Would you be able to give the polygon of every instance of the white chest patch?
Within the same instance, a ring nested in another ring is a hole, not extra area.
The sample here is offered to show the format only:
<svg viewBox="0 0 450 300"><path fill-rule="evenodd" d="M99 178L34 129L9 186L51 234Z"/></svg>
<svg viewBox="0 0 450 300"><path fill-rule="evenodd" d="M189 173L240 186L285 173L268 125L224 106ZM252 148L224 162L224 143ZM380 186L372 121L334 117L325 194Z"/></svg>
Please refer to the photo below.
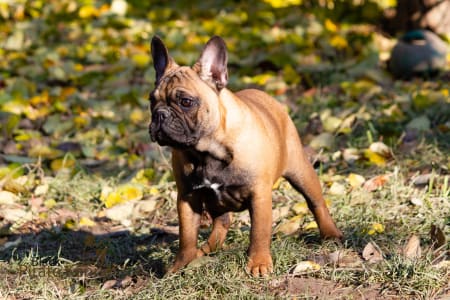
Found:
<svg viewBox="0 0 450 300"><path fill-rule="evenodd" d="M213 183L208 180L209 179L204 179L203 183L195 186L192 188L195 190L205 188L211 189L218 195L220 194L220 190L218 189L223 185L218 183Z"/></svg>

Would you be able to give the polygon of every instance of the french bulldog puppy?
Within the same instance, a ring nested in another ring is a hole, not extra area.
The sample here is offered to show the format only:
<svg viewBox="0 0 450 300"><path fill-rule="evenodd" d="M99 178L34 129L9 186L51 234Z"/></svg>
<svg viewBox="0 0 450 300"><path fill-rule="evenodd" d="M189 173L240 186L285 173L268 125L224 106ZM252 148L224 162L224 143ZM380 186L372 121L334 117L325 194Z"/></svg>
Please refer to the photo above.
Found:
<svg viewBox="0 0 450 300"><path fill-rule="evenodd" d="M175 272L196 258L214 251L222 246L231 223L231 213L249 209L251 221L250 244L248 250L247 271L254 276L266 275L274 270L270 249L272 222L272 186L280 176L286 178L291 185L304 196L315 218L323 238L342 238L342 233L335 225L325 204L318 178L305 154L297 131L285 108L271 96L259 90L247 89L234 93L226 88L228 78L226 45L220 37L214 36L206 44L197 62L192 66L180 66L169 56L168 51L160 38L155 36L150 44L156 76L155 88L150 95L152 119L149 129L152 140L163 146L172 147L172 165L178 191L177 207L179 219L179 232L180 246L174 263L168 272ZM197 243L200 220L203 212L207 212L213 218L213 227L207 242L198 248Z"/></svg>

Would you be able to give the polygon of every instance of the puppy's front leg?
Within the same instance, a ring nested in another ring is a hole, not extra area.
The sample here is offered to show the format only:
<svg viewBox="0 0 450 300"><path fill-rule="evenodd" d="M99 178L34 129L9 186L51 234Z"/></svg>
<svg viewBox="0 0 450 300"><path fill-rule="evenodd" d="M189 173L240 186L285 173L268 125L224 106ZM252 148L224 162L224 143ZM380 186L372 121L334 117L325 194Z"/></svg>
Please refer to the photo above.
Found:
<svg viewBox="0 0 450 300"><path fill-rule="evenodd" d="M251 204L250 211L251 222L250 243L248 251L249 257L247 267L247 271L256 277L260 276L265 276L273 272L273 265L270 250L272 223L272 199L271 190L264 190L255 192L255 194Z"/></svg>
<svg viewBox="0 0 450 300"><path fill-rule="evenodd" d="M167 273L173 273L186 265L196 258L202 255L202 252L197 249L198 230L200 223L200 217L201 208L198 201L191 199L187 200L179 194L177 202L177 206L179 221L179 249L174 263Z"/></svg>

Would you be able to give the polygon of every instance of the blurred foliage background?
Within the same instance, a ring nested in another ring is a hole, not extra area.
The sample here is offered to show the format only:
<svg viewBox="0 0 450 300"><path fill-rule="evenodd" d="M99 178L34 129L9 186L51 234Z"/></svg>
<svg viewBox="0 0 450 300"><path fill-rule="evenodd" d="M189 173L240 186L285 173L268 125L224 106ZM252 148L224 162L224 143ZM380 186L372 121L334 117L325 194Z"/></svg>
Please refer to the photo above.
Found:
<svg viewBox="0 0 450 300"><path fill-rule="evenodd" d="M421 113L433 103L443 103L448 96L448 88L443 84L436 84L422 92L414 92L414 86L396 85L383 68L395 41L381 32L380 27L384 17L383 12L398 4L393 0L332 0L196 1L157 1L117 0L109 1L75 0L42 1L2 0L0 4L0 131L0 161L3 175L21 164L40 161L46 169L56 173L62 166L84 167L110 174L111 170L124 168L139 169L149 166L151 170L159 160L159 152L149 142L147 127L149 120L147 93L153 88L154 73L149 54L149 41L155 33L162 37L176 61L181 64L194 64L204 43L213 35L220 35L226 40L229 50L230 90L248 87L263 88L288 106L299 128L305 128L314 110L332 109L332 114L349 110L353 113L373 97L383 101L382 107L390 111L378 116L371 112L363 118L382 118L385 122L375 122L376 129L384 128L383 135L398 138L402 133L402 126L416 117L407 109L420 107ZM392 104L392 98L413 100L407 105ZM441 133L448 129L447 118L436 122L442 125ZM337 134L335 123L330 131ZM395 91L387 90L387 86L394 87ZM348 112L339 118L342 122Z"/></svg>

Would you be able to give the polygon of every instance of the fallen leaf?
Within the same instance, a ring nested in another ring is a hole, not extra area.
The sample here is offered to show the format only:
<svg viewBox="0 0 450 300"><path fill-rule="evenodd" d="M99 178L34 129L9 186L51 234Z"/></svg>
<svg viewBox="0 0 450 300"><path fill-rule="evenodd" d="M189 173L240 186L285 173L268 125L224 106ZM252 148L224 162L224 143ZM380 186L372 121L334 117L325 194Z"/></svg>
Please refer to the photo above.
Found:
<svg viewBox="0 0 450 300"><path fill-rule="evenodd" d="M342 154L343 158L347 163L352 164L361 158L361 155L359 150L355 148L347 148L343 150Z"/></svg>
<svg viewBox="0 0 450 300"><path fill-rule="evenodd" d="M281 224L276 228L274 232L277 233L281 233L285 235L291 235L295 233L299 229L301 220L303 218L300 216L295 216L293 217Z"/></svg>
<svg viewBox="0 0 450 300"><path fill-rule="evenodd" d="M112 279L107 281L102 285L101 289L104 290L113 289L111 288L115 287L118 281L114 279Z"/></svg>
<svg viewBox="0 0 450 300"><path fill-rule="evenodd" d="M78 225L82 227L84 226L87 227L91 227L96 225L96 223L87 217L82 217L80 220Z"/></svg>
<svg viewBox="0 0 450 300"><path fill-rule="evenodd" d="M305 230L317 229L318 227L317 223L314 221L312 221L308 223L303 226L302 229Z"/></svg>
<svg viewBox="0 0 450 300"><path fill-rule="evenodd" d="M278 178L276 182L273 184L272 189L272 190L276 190L279 189L279 188L281 184L284 179L281 177L279 178Z"/></svg>
<svg viewBox="0 0 450 300"><path fill-rule="evenodd" d="M137 202L134 208L133 216L140 216L145 217L147 216L156 209L157 203L158 202L154 199L150 199L146 200L142 200Z"/></svg>
<svg viewBox="0 0 450 300"><path fill-rule="evenodd" d="M385 174L383 175L375 176L364 183L363 188L367 191L371 192L374 191L383 186L388 182L391 175L392 174Z"/></svg>
<svg viewBox="0 0 450 300"><path fill-rule="evenodd" d="M332 133L336 131L340 126L342 124L342 120L337 117L331 116L328 117L323 119L322 120L323 129L328 132Z"/></svg>
<svg viewBox="0 0 450 300"><path fill-rule="evenodd" d="M450 260L444 260L442 261L441 261L433 265L433 267L434 267L438 269L446 269L450 270Z"/></svg>
<svg viewBox="0 0 450 300"><path fill-rule="evenodd" d="M375 263L383 260L383 257L381 252L377 246L376 247L375 243L369 242L365 247L363 250L362 255L363 259L368 262L371 263Z"/></svg>
<svg viewBox="0 0 450 300"><path fill-rule="evenodd" d="M366 181L364 177L361 175L353 173L352 173L348 175L347 180L350 185L354 188L360 187Z"/></svg>
<svg viewBox="0 0 450 300"><path fill-rule="evenodd" d="M323 148L330 149L333 147L334 143L335 136L328 132L324 132L315 137L310 141L309 146L316 150L322 149Z"/></svg>
<svg viewBox="0 0 450 300"><path fill-rule="evenodd" d="M148 54L144 53L136 53L138 54L134 54L131 59L136 66L140 68L144 68L148 67L150 61L150 57Z"/></svg>
<svg viewBox="0 0 450 300"><path fill-rule="evenodd" d="M314 262L310 261L301 261L293 267L291 269L290 273L295 276L318 271L321 269L320 265Z"/></svg>
<svg viewBox="0 0 450 300"><path fill-rule="evenodd" d="M34 191L34 195L39 196L45 195L48 192L49 186L48 184L41 184L36 187Z"/></svg>
<svg viewBox="0 0 450 300"><path fill-rule="evenodd" d="M307 214L309 213L309 209L306 202L298 202L293 205L291 209L295 212L296 215L302 215Z"/></svg>
<svg viewBox="0 0 450 300"><path fill-rule="evenodd" d="M346 194L346 189L344 185L337 182L333 182L329 189L329 194L334 195L342 195Z"/></svg>
<svg viewBox="0 0 450 300"><path fill-rule="evenodd" d="M135 184L124 184L113 190L105 197L101 198L107 208L110 208L118 204L130 201L136 200L140 200L143 196L143 191L142 186Z"/></svg>
<svg viewBox="0 0 450 300"><path fill-rule="evenodd" d="M362 261L358 254L355 252L349 252L342 250L338 250L333 252L328 255L329 261L339 267L342 267L353 268L358 266L361 265Z"/></svg>
<svg viewBox="0 0 450 300"><path fill-rule="evenodd" d="M19 209L13 208L10 209L8 208L4 209L2 209L2 213L3 217L6 221L12 222L23 221L28 221L32 220L32 215L31 211L28 211L28 212L23 209Z"/></svg>
<svg viewBox="0 0 450 300"><path fill-rule="evenodd" d="M390 157L391 155L391 150L387 145L382 142L374 142L369 146L369 150L386 158Z"/></svg>
<svg viewBox="0 0 450 300"><path fill-rule="evenodd" d="M365 158L371 163L378 166L385 166L386 164L386 158L383 156L369 149L367 149L363 151L364 155Z"/></svg>
<svg viewBox="0 0 450 300"><path fill-rule="evenodd" d="M74 230L76 227L76 223L73 219L69 219L63 224L63 228L67 230Z"/></svg>
<svg viewBox="0 0 450 300"><path fill-rule="evenodd" d="M368 236L369 235L373 235L377 233L383 233L384 231L384 225L380 223L373 223L367 231Z"/></svg>
<svg viewBox="0 0 450 300"><path fill-rule="evenodd" d="M125 288L129 286L133 283L132 277L128 275L126 277L120 280L120 285L119 283L120 288Z"/></svg>
<svg viewBox="0 0 450 300"><path fill-rule="evenodd" d="M198 268L205 265L216 261L216 258L209 256L208 256L204 255L206 256L201 256L196 258L189 263L187 267L192 268Z"/></svg>
<svg viewBox="0 0 450 300"><path fill-rule="evenodd" d="M48 199L44 201L44 206L49 209L50 209L56 206L57 203L56 203L55 199Z"/></svg>
<svg viewBox="0 0 450 300"><path fill-rule="evenodd" d="M0 191L0 205L12 205L19 201L19 197L13 193L8 191Z"/></svg>
<svg viewBox="0 0 450 300"><path fill-rule="evenodd" d="M134 207L135 202L127 202L125 203L119 204L112 207L106 209L105 212L105 216L110 219L116 221L121 221L128 220L132 215Z"/></svg>
<svg viewBox="0 0 450 300"><path fill-rule="evenodd" d="M431 240L434 247L435 248L439 248L445 245L446 243L446 238L444 232L437 226L433 224L432 226L431 224L430 234Z"/></svg>
<svg viewBox="0 0 450 300"><path fill-rule="evenodd" d="M272 218L273 222L277 222L282 219L283 219L288 215L289 211L289 206L280 206L282 207L277 207L272 210Z"/></svg>
<svg viewBox="0 0 450 300"><path fill-rule="evenodd" d="M416 235L412 235L414 236L411 236L406 244L402 250L402 255L407 258L410 259L416 259L420 258L422 251L420 245L420 239Z"/></svg>
<svg viewBox="0 0 450 300"><path fill-rule="evenodd" d="M418 206L423 206L423 200L421 198L417 197L413 197L413 199L412 197L410 201L413 205Z"/></svg>
<svg viewBox="0 0 450 300"><path fill-rule="evenodd" d="M422 174L417 176L412 179L412 183L416 186L420 186L427 185L430 181L432 179L433 175L432 173L427 173L429 174Z"/></svg>

